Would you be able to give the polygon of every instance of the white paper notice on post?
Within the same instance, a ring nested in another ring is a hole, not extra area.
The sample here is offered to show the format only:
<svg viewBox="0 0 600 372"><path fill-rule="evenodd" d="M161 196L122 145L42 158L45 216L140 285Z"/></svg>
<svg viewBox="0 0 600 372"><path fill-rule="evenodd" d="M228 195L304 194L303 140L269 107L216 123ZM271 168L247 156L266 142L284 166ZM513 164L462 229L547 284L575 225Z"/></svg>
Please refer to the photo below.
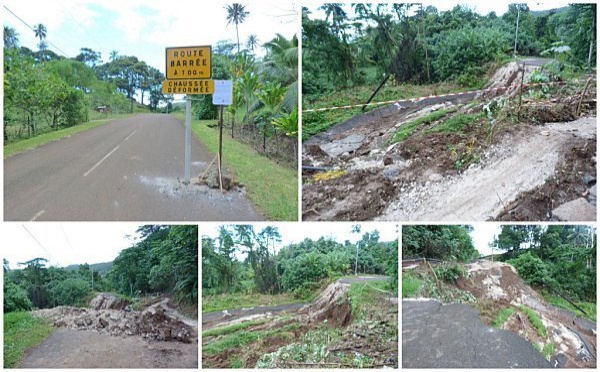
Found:
<svg viewBox="0 0 600 372"><path fill-rule="evenodd" d="M233 82L230 80L214 80L214 90L212 102L215 105L232 105L233 87Z"/></svg>

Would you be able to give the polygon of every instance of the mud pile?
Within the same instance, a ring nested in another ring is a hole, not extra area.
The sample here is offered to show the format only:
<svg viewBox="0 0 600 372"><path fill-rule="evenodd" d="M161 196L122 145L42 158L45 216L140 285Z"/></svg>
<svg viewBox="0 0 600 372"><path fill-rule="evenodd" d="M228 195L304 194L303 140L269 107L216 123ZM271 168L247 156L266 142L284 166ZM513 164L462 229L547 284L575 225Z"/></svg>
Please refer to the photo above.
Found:
<svg viewBox="0 0 600 372"><path fill-rule="evenodd" d="M142 311L133 311L106 309L99 310L79 308L67 306L60 306L50 309L38 310L31 313L35 316L52 319L55 327L62 327L79 330L91 330L115 336L140 336L145 339L164 341L177 341L185 343L192 343L193 332L192 328L179 320L167 315L162 308Z"/></svg>
<svg viewBox="0 0 600 372"><path fill-rule="evenodd" d="M505 263L482 260L465 266L469 275L468 278L460 278L457 282L457 286L461 289L471 293L478 299L489 299L516 306L524 305L538 311L545 311L546 309L540 296L532 288L528 286L518 274L514 267Z"/></svg>
<svg viewBox="0 0 600 372"><path fill-rule="evenodd" d="M109 293L100 293L90 301L89 307L94 310L99 310L110 309L121 310L126 309L130 303L127 299L119 298Z"/></svg>
<svg viewBox="0 0 600 372"><path fill-rule="evenodd" d="M518 90L518 86L521 82L522 68L517 62L511 62L496 70L496 71L484 88L485 89L491 89L509 87L506 89L501 89L493 90L484 94L486 98L488 98L507 94L511 96ZM523 79L524 84L528 82L533 71L539 68L538 67L525 64L524 69L525 75Z"/></svg>
<svg viewBox="0 0 600 372"><path fill-rule="evenodd" d="M509 317L502 328L524 337L540 349L553 345L555 351L550 361L556 366L570 368L576 367L590 368L596 366L596 325L566 310L555 308L544 301L538 293L525 283L512 266L505 263L482 260L465 266L469 274L468 278L462 278L457 281L458 287L473 294L478 300L493 301L497 306L504 307L513 306L515 310L514 314ZM522 310L521 305L534 309L547 331L547 336L542 337Z"/></svg>
<svg viewBox="0 0 600 372"><path fill-rule="evenodd" d="M301 309L300 313L307 313L310 322L326 322L331 325L337 327L344 327L351 323L352 319L352 313L348 294L349 284L337 282L329 285L317 300Z"/></svg>

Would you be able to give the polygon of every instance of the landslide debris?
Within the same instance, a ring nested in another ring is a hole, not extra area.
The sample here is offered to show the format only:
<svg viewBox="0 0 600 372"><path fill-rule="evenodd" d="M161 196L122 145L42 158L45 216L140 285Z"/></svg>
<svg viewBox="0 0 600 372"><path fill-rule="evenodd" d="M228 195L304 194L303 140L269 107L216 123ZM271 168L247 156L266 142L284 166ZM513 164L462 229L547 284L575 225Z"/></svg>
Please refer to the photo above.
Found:
<svg viewBox="0 0 600 372"><path fill-rule="evenodd" d="M133 311L121 300L115 299L113 295L100 294L90 302L90 308L81 308L69 306L60 306L49 309L36 310L32 312L33 316L48 318L52 320L55 327L67 328L77 330L92 330L97 332L114 336L139 336L145 339L163 341L176 341L186 343L191 343L195 336L193 327L172 316L163 307L151 307L141 311Z"/></svg>
<svg viewBox="0 0 600 372"><path fill-rule="evenodd" d="M309 322L322 322L326 321L329 325L337 327L344 327L352 322L352 310L348 296L349 284L338 282L329 285L317 300L301 309L299 313L307 313Z"/></svg>
<svg viewBox="0 0 600 372"><path fill-rule="evenodd" d="M500 328L510 331L530 341L538 350L543 351L546 357L555 367L576 368L596 368L596 324L586 319L577 316L571 312L548 304L538 292L524 282L514 267L506 263L483 260L478 260L464 266L466 276L457 278L455 282L444 282L445 286L455 287L460 290L471 294L475 300L470 304L479 310L481 318L486 323L490 325L502 309L512 309L512 313ZM411 267L411 271L423 273L427 271L421 263L420 267ZM539 323L535 324L534 318L539 318Z"/></svg>

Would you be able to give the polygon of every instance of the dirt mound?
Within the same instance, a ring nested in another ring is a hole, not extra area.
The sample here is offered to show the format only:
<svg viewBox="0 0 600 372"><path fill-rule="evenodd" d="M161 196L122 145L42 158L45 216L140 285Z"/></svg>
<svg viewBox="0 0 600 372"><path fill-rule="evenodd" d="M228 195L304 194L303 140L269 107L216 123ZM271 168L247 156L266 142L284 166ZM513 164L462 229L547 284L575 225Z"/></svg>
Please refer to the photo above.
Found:
<svg viewBox="0 0 600 372"><path fill-rule="evenodd" d="M346 220L355 221L372 219L381 214L395 194L395 188L391 181L387 178L382 168L360 170L345 174L338 178L330 180L314 182L303 187L303 220Z"/></svg>
<svg viewBox="0 0 600 372"><path fill-rule="evenodd" d="M484 88L485 89L490 89L508 87L507 89L499 89L484 93L487 98L500 95L508 94L509 96L514 94L518 89L517 85L521 83L521 77L523 69L523 66L516 62L511 62L497 69L494 74ZM525 75L523 80L526 84L528 82L533 71L540 68L536 66L524 64Z"/></svg>
<svg viewBox="0 0 600 372"><path fill-rule="evenodd" d="M465 266L469 277L456 280L458 287L473 294L480 304L487 304L498 309L502 307L513 307L515 311L504 324L502 328L508 330L525 338L535 345L541 350L551 346L553 351L551 361L555 366L564 367L583 367L588 368L596 366L596 349L595 324L590 326L589 321L578 321L575 315L565 310L557 309L546 304L539 294L524 282L513 267L505 263L481 260ZM543 335L532 323L522 306L533 309L546 329Z"/></svg>
<svg viewBox="0 0 600 372"><path fill-rule="evenodd" d="M109 309L122 310L126 308L130 303L127 299L119 298L109 293L100 293L90 301L89 307L94 310L100 310Z"/></svg>
<svg viewBox="0 0 600 372"><path fill-rule="evenodd" d="M471 293L478 299L490 299L510 304L516 306L524 305L539 311L546 310L542 299L532 288L527 285L512 266L505 263L483 260L472 263L466 266L468 273L468 278L459 278L456 285L461 289Z"/></svg>
<svg viewBox="0 0 600 372"><path fill-rule="evenodd" d="M344 327L351 323L352 319L352 312L348 295L350 285L338 282L329 285L317 300L301 309L300 312L304 312L308 314L310 321L324 322L325 320L329 324L336 327Z"/></svg>
<svg viewBox="0 0 600 372"><path fill-rule="evenodd" d="M191 344L193 335L193 328L175 318L168 316L161 307L153 311L132 311L105 309L99 310L78 308L67 306L60 306L55 308L40 310L31 313L35 316L53 319L54 326L80 330L91 330L116 336L132 336L136 335L146 339L165 341L177 341Z"/></svg>

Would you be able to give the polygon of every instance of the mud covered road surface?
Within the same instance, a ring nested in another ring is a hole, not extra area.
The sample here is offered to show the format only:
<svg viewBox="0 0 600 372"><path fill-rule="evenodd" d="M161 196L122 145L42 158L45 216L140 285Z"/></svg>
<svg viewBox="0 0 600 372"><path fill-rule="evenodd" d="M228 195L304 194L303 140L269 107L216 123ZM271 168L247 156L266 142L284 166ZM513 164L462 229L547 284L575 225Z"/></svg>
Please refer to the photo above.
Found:
<svg viewBox="0 0 600 372"><path fill-rule="evenodd" d="M558 164L578 139L595 141L597 124L595 116L564 123L554 123L542 126L530 127L515 136L507 136L504 141L488 150L486 160L456 176L443 178L438 181L432 181L406 189L394 200L378 219L383 220L399 220L422 221L428 220L445 221L457 221L463 219L483 221L492 219L503 211L508 203L514 200L519 194L533 189L544 184L549 177L553 175ZM595 221L595 207L594 213L581 216L578 220Z"/></svg>
<svg viewBox="0 0 600 372"><path fill-rule="evenodd" d="M176 342L149 341L136 337L116 337L91 331L84 331L68 329L58 329L40 345L28 352L19 368L164 368L168 369L183 368L198 368L198 344L187 344Z"/></svg>
<svg viewBox="0 0 600 372"><path fill-rule="evenodd" d="M551 364L536 350L530 342L508 331L495 329L484 325L480 319L478 311L465 304L455 304L443 305L436 301L404 301L402 303L402 352L403 368L552 368Z"/></svg>
<svg viewBox="0 0 600 372"><path fill-rule="evenodd" d="M155 298L156 302L139 311L131 310L127 301L106 293L100 293L90 301L90 308L80 308L65 306L33 311L31 315L50 319L56 328L53 334L36 347L28 351L20 368L198 368L198 322L178 312L171 303L171 298Z"/></svg>
<svg viewBox="0 0 600 372"><path fill-rule="evenodd" d="M467 93L446 97L435 97L383 107L352 118L306 140L303 144L303 220L400 220L411 221L506 220L543 220L586 221L595 220L596 183L596 110L594 81L583 100L579 116L576 111L585 81L568 82L566 86L553 85L543 99L529 98L524 92L522 109L518 114L518 83L523 73L521 64L512 62L497 70L485 88L499 89L482 93ZM528 58L525 62L525 82L548 60ZM485 110L496 110L493 117ZM513 122L519 116L518 125Z"/></svg>

